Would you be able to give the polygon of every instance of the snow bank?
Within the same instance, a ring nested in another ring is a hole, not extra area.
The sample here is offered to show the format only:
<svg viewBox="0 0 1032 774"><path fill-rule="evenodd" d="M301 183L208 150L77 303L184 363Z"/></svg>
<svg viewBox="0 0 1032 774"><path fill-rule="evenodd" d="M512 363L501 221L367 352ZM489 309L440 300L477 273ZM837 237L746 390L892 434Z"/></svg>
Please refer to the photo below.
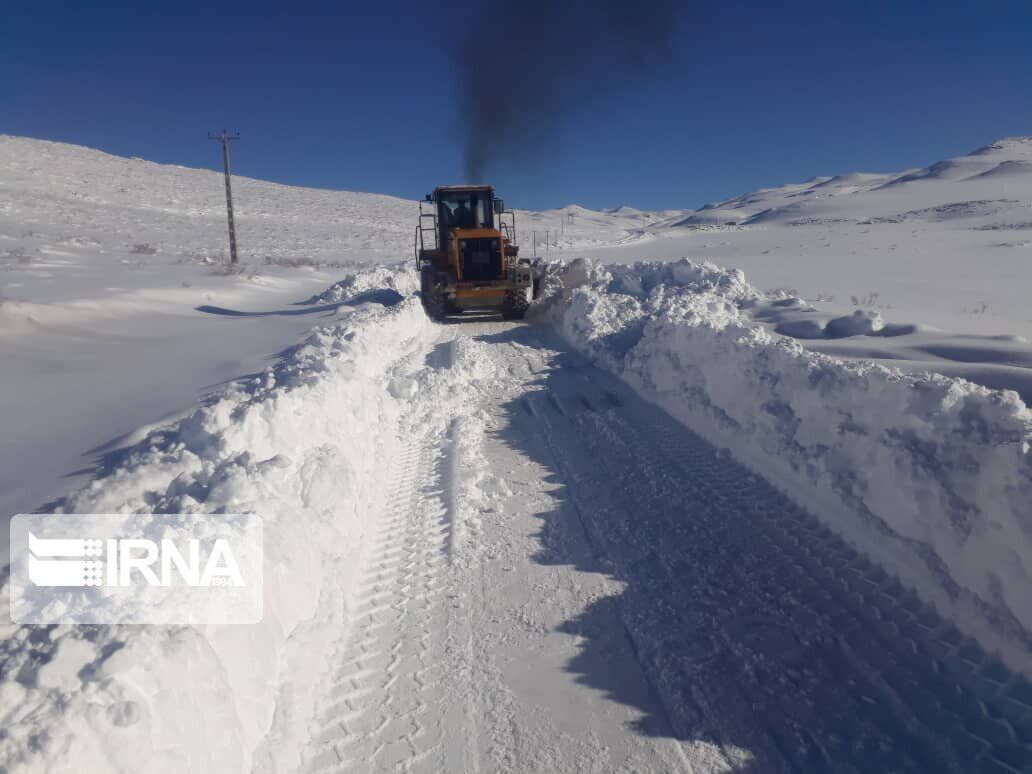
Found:
<svg viewBox="0 0 1032 774"><path fill-rule="evenodd" d="M849 363L810 351L751 322L747 312L761 298L740 272L689 262L602 267L582 260L546 266L539 315L553 319L565 338L719 446L725 447L903 580L942 613L1014 667L1032 675L1032 458L1032 413L1012 391L995 391L958 379L935 375L907 375L870 362Z"/></svg>
<svg viewBox="0 0 1032 774"><path fill-rule="evenodd" d="M415 272L405 270L403 265L373 267L367 270L356 273L336 283L326 290L313 296L304 302L306 305L344 303L367 299L382 302L386 300L412 294L418 289L418 281Z"/></svg>
<svg viewBox="0 0 1032 774"><path fill-rule="evenodd" d="M413 282L400 274L384 285L398 289L397 303L360 303L344 307L338 322L321 328L261 376L230 387L217 400L167 429L156 431L63 505L63 512L253 512L263 517L265 540L265 615L259 626L157 627L25 627L6 624L0 638L0 769L8 772L53 770L234 772L297 769L324 661L310 654L329 652L338 639L355 572L384 486L386 462L397 452L397 426L404 402L395 397L398 371L436 335L413 295L401 295ZM336 301L362 301L371 283L358 278L335 290Z"/></svg>

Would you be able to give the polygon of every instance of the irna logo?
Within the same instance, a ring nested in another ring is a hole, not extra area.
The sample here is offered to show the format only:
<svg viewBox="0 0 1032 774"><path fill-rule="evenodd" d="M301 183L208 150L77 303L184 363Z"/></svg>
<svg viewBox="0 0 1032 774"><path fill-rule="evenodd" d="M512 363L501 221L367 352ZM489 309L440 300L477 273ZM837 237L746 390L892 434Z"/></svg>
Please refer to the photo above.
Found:
<svg viewBox="0 0 1032 774"><path fill-rule="evenodd" d="M254 514L19 514L12 519L10 530L10 608L13 621L28 624L254 624L261 620L263 605L263 554L262 519Z"/></svg>
<svg viewBox="0 0 1032 774"><path fill-rule="evenodd" d="M221 538L214 541L209 551L203 552L200 539L188 539L184 549L171 539L162 539L159 543L143 538L101 539L85 539L39 538L29 531L29 578L36 586L103 586L126 587L136 583L167 587L179 582L191 586L244 586L244 581L228 540Z"/></svg>

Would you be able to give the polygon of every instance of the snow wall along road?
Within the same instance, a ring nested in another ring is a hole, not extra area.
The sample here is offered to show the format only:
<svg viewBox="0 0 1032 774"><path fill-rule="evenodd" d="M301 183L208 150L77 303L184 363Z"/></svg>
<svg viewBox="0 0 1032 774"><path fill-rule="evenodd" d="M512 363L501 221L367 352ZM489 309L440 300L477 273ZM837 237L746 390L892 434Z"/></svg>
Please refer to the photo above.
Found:
<svg viewBox="0 0 1032 774"><path fill-rule="evenodd" d="M553 321L572 345L771 482L918 593L927 602L1012 667L1032 675L1032 412L1014 392L991 390L963 380L931 374L909 375L871 363L849 363L810 351L751 322L744 311L762 299L740 271L687 261L606 267L581 260L546 266L540 317Z"/></svg>
<svg viewBox="0 0 1032 774"><path fill-rule="evenodd" d="M158 430L109 465L88 486L65 501L60 511L68 513L169 513L254 512L264 522L264 618L256 626L4 626L0 638L0 770L9 771L88 770L92 772L182 771L229 772L293 770L306 740L325 659L338 639L374 514L380 506L388 462L399 453L396 425L411 388L404 374L408 354L419 353L437 335L415 296L415 276L407 272L376 270L339 283L315 301L343 304L334 323L321 327L260 376L233 385L209 405L172 426Z"/></svg>

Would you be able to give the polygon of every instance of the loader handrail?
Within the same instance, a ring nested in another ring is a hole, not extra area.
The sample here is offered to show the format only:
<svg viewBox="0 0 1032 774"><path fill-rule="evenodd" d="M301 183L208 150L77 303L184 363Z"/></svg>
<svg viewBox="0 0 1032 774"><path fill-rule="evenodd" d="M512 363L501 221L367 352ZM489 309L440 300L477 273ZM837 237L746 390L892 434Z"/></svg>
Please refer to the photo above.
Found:
<svg viewBox="0 0 1032 774"><path fill-rule="evenodd" d="M419 202L419 214L414 239L414 253L418 270L420 258L423 251L427 249L425 233L432 232L434 242L433 249L440 249L437 230L437 217L435 213L431 212L424 212L423 206L424 202ZM431 225L426 225L428 219Z"/></svg>
<svg viewBox="0 0 1032 774"><path fill-rule="evenodd" d="M498 214L499 226L499 231L501 231L510 244L517 245L516 234L516 218L514 210L505 210ZM510 222L506 223L504 218L507 214L510 218Z"/></svg>

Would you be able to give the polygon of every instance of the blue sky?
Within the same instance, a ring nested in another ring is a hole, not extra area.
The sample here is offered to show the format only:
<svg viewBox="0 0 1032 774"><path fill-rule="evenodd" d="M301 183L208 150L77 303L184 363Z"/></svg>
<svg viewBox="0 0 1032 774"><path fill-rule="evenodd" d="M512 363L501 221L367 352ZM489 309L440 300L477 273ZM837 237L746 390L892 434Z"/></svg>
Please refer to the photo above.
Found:
<svg viewBox="0 0 1032 774"><path fill-rule="evenodd" d="M692 207L757 188L825 174L902 169L966 152L1005 135L1032 134L1032 3L1002 0L918 2L799 0L791 4L732 0L702 5L682 3L671 55L646 79L613 91L597 80L577 84L576 108L562 115L554 138L536 159L503 159L489 175L509 204L536 209L576 202L587 206ZM235 172L285 183L419 197L436 184L462 178L461 118L456 101L456 74L448 49L474 5L431 3L133 3L52 3L7 3L0 29L0 132L78 143L118 154L192 166L217 168L221 159L205 133L225 127L244 136L233 148ZM499 56L531 57L534 51L499 52ZM505 31L491 30L502 44Z"/></svg>

